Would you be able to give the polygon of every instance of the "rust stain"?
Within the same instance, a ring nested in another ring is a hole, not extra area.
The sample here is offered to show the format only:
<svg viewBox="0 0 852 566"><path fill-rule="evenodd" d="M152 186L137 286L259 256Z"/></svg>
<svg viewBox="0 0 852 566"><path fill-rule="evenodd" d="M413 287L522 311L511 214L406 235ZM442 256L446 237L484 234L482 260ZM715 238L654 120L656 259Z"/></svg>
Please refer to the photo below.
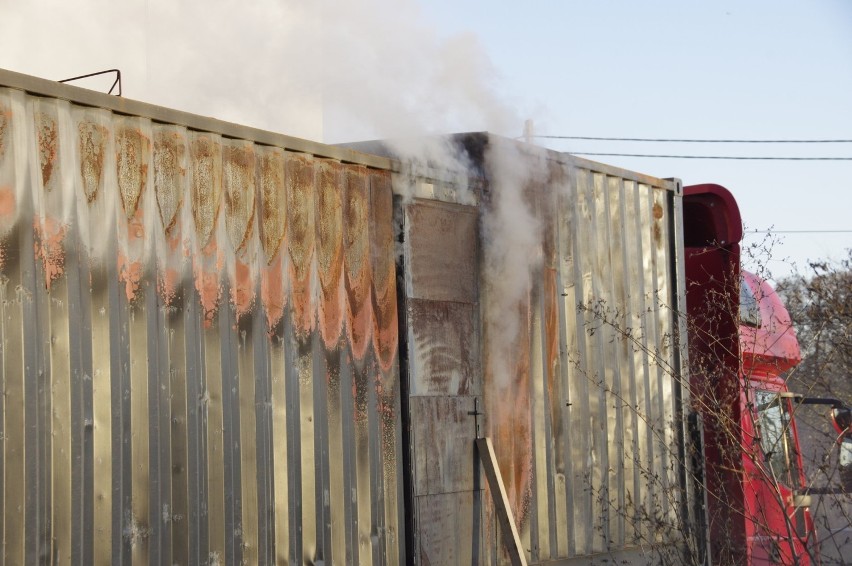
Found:
<svg viewBox="0 0 852 566"><path fill-rule="evenodd" d="M266 257L267 263L271 265L283 242L286 232L286 195L283 150L273 148L262 153L259 158L259 185L261 201L261 207L259 227L262 246Z"/></svg>
<svg viewBox="0 0 852 566"><path fill-rule="evenodd" d="M515 360L515 366L510 369L513 381L503 387L495 383L493 364L495 360L486 359L485 387L488 410L488 421L494 441L495 451L504 480L510 505L519 525L524 523L528 511L532 485L532 467L531 416L532 410L530 398L529 305L527 300L518 305L517 311L504 314L517 317L520 331L506 359Z"/></svg>
<svg viewBox="0 0 852 566"><path fill-rule="evenodd" d="M559 332L558 309L557 273L556 269L549 268L544 270L544 307L545 341L547 356L547 366L545 370L548 377L548 387L552 398L556 376L556 370L559 360Z"/></svg>
<svg viewBox="0 0 852 566"><path fill-rule="evenodd" d="M286 305L286 291L284 282L283 255L277 254L270 265L264 266L261 270L261 300L265 310L267 319L267 329L270 336L274 335L276 327L282 319Z"/></svg>
<svg viewBox="0 0 852 566"><path fill-rule="evenodd" d="M64 273L64 266L65 256L63 243L68 227L53 218L47 217L42 220L36 217L33 223L35 237L34 242L34 255L43 265L46 289L50 290L52 283Z"/></svg>
<svg viewBox="0 0 852 566"><path fill-rule="evenodd" d="M172 268L166 268L161 274L158 283L158 290L164 306L171 306L175 301L178 295L178 291L180 286L180 272Z"/></svg>
<svg viewBox="0 0 852 566"><path fill-rule="evenodd" d="M343 206L342 199L343 165L336 162L324 161L319 164L318 172L317 213L317 261L320 286L319 319L320 331L327 349L333 349L342 332L344 315L343 310L344 299L342 285L343 253Z"/></svg>
<svg viewBox="0 0 852 566"><path fill-rule="evenodd" d="M222 288L220 282L220 273L224 266L224 255L218 248L214 239L204 248L196 259L194 270L195 287L199 295L202 308L203 322L205 328L210 328L215 318L222 295Z"/></svg>
<svg viewBox="0 0 852 566"><path fill-rule="evenodd" d="M396 355L398 336L397 302L395 277L392 188L390 173L386 171L371 171L370 184L371 225L373 229L371 264L373 276L373 288L372 301L374 326L373 331L374 346L381 368L385 371L390 370Z"/></svg>
<svg viewBox="0 0 852 566"><path fill-rule="evenodd" d="M310 276L315 244L314 195L315 191L313 162L306 156L290 154L286 157L285 176L287 192L288 236L288 248L290 259L290 274L295 327L301 333L309 333L313 328L315 318L311 296Z"/></svg>
<svg viewBox="0 0 852 566"><path fill-rule="evenodd" d="M177 223L174 230L167 234L166 240L167 248L166 266L163 270L159 277L158 284L158 290L165 306L171 306L177 297L181 283L181 269L173 267L175 260L179 263L182 259L181 246L181 232L179 223Z"/></svg>
<svg viewBox="0 0 852 566"><path fill-rule="evenodd" d="M215 139L207 135L200 135L192 141L190 150L191 154L192 180L191 187L192 211L199 248L205 248L210 241L214 230L218 214L221 188L221 177L220 166L221 162L220 145Z"/></svg>
<svg viewBox="0 0 852 566"><path fill-rule="evenodd" d="M231 301L234 306L237 320L252 311L255 298L254 287L251 275L251 270L249 265L239 260L236 260L235 271L235 283L231 289Z"/></svg>
<svg viewBox="0 0 852 566"><path fill-rule="evenodd" d="M183 136L177 132L159 128L154 135L154 188L161 222L167 236L171 233L176 224L183 201L183 190L186 171L183 165L186 151Z"/></svg>
<svg viewBox="0 0 852 566"><path fill-rule="evenodd" d="M565 185L564 177L558 165L550 163L548 167L550 176L549 181L540 185L537 197L538 205L538 215L542 220L543 236L542 241L545 265L555 267L558 261L556 228L557 222L557 206L558 191L551 190L552 187Z"/></svg>
<svg viewBox="0 0 852 566"><path fill-rule="evenodd" d="M371 294L369 213L367 173L365 166L352 166L346 167L343 204L344 280L348 306L347 327L348 337L356 359L362 359L369 343L371 327L371 309L370 298Z"/></svg>
<svg viewBox="0 0 852 566"><path fill-rule="evenodd" d="M10 186L2 186L0 189L0 219L6 221L13 220L17 209L17 203L14 189Z"/></svg>
<svg viewBox="0 0 852 566"><path fill-rule="evenodd" d="M119 279L124 285L125 289L125 293L128 303L131 303L135 298L137 291L139 290L144 270L141 262L132 260L124 254L120 252L118 256L117 263Z"/></svg>
<svg viewBox="0 0 852 566"><path fill-rule="evenodd" d="M119 279L125 284L125 291L128 303L133 301L140 286L144 272L144 265L138 257L140 249L144 243L145 233L143 214L142 209L137 209L133 217L128 219L127 230L128 250L134 250L126 255L120 251L118 259L118 269Z"/></svg>
<svg viewBox="0 0 852 566"><path fill-rule="evenodd" d="M652 208L652 212L654 220L653 227L653 238L657 248L662 248L662 230L660 225L660 221L663 217L664 213L663 208L659 202L655 202Z"/></svg>
<svg viewBox="0 0 852 566"><path fill-rule="evenodd" d="M45 112L36 112L35 116L37 140L39 153L39 159L43 186L46 191L50 191L52 186L50 183L55 168L58 155L58 131L56 118Z"/></svg>
<svg viewBox="0 0 852 566"><path fill-rule="evenodd" d="M104 162L107 141L109 133L107 128L90 121L83 121L78 124L78 141L80 157L80 168L83 190L88 202L91 203L96 199L102 183Z"/></svg>
<svg viewBox="0 0 852 566"><path fill-rule="evenodd" d="M237 255L244 251L252 233L254 219L255 201L255 154L251 144L234 141L223 145L223 163L222 186L225 210L225 222L227 234L233 249Z"/></svg>
<svg viewBox="0 0 852 566"><path fill-rule="evenodd" d="M138 128L123 126L118 129L116 140L116 160L117 176L119 191L126 216L130 220L136 213L141 195L147 180L148 168L149 141Z"/></svg>
<svg viewBox="0 0 852 566"><path fill-rule="evenodd" d="M561 401L559 394L558 384L560 379L559 373L560 353L560 332L558 310L560 294L557 285L557 269L544 269L544 326L545 332L544 341L546 349L545 368L545 374L548 393L548 397L551 401L550 405L552 429L554 436L554 446L562 447L563 431ZM553 453L557 469L565 469L564 450L556 449Z"/></svg>
<svg viewBox="0 0 852 566"><path fill-rule="evenodd" d="M0 104L0 161L4 157L6 149L8 146L7 138L12 115L11 116L11 111L6 105Z"/></svg>

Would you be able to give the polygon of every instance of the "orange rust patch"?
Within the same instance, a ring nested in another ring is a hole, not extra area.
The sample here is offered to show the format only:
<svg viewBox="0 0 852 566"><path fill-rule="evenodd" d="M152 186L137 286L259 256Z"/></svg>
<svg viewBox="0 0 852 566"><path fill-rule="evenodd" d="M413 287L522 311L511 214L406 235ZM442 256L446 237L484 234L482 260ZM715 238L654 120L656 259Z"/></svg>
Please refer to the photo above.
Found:
<svg viewBox="0 0 852 566"><path fill-rule="evenodd" d="M144 186L147 180L149 141L139 129L125 126L119 128L116 140L116 166L119 191L126 216L129 220L135 215Z"/></svg>
<svg viewBox="0 0 852 566"><path fill-rule="evenodd" d="M306 157L298 155L287 155L285 169L288 204L288 225L289 229L288 246L290 258L290 274L292 282L292 303L296 330L307 334L313 327L314 319L310 280L312 259L315 245L314 202L314 174L313 163Z"/></svg>
<svg viewBox="0 0 852 566"><path fill-rule="evenodd" d="M369 342L371 327L371 311L370 298L371 294L370 267L368 186L366 168L362 166L346 166L345 190L343 204L344 280L348 303L348 319L347 328L349 341L352 346L354 358L361 359L364 355Z"/></svg>
<svg viewBox="0 0 852 566"><path fill-rule="evenodd" d="M662 219L663 215L663 209L660 203L655 202L653 206L653 217L657 220Z"/></svg>
<svg viewBox="0 0 852 566"><path fill-rule="evenodd" d="M130 252L126 257L122 252L118 259L118 267L119 279L125 283L125 292L129 303L133 301L140 286L141 280L144 274L144 266L137 253ZM143 215L142 210L137 210L133 217L128 220L127 227L127 234L128 248L138 252L144 244L145 230Z"/></svg>
<svg viewBox="0 0 852 566"><path fill-rule="evenodd" d="M172 231L177 221L179 212L183 201L183 183L186 171L183 165L186 151L183 137L177 132L158 128L154 137L154 187L161 223L167 235Z"/></svg>
<svg viewBox="0 0 852 566"><path fill-rule="evenodd" d="M0 233L4 232L12 227L15 220L16 210L16 195L14 189L8 186L4 186L0 188ZM3 243L0 243L0 268L4 267L6 256L3 247Z"/></svg>
<svg viewBox="0 0 852 566"><path fill-rule="evenodd" d="M5 220L13 220L16 212L16 197L14 189L9 186L0 187L0 219Z"/></svg>
<svg viewBox="0 0 852 566"><path fill-rule="evenodd" d="M108 128L89 121L83 121L78 124L78 142L80 157L80 168L83 190L89 204L97 198L98 192L102 184L104 160L108 135Z"/></svg>
<svg viewBox="0 0 852 566"><path fill-rule="evenodd" d="M139 289L144 271L144 267L140 261L131 261L124 253L119 253L117 262L119 279L124 283L126 296L128 303L132 302L135 298L136 294Z"/></svg>
<svg viewBox="0 0 852 566"><path fill-rule="evenodd" d="M373 288L372 301L374 325L373 339L375 350L381 367L385 372L390 369L396 354L398 339L397 303L395 277L392 190L390 172L373 171L370 176L371 225L373 229L373 248L371 256L371 265L373 276Z"/></svg>
<svg viewBox="0 0 852 566"><path fill-rule="evenodd" d="M43 112L37 112L35 116L37 140L39 152L39 157L43 187L49 192L51 187L50 182L55 168L58 155L58 140L57 123L55 118L47 113Z"/></svg>
<svg viewBox="0 0 852 566"><path fill-rule="evenodd" d="M266 313L268 332L271 336L275 328L282 318L286 304L286 295L284 283L283 260L281 255L277 255L273 262L261 269L261 300Z"/></svg>
<svg viewBox="0 0 852 566"><path fill-rule="evenodd" d="M252 145L234 141L229 143L223 147L223 193L224 197L226 230L233 249L237 255L244 250L252 233L255 205L255 157Z"/></svg>
<svg viewBox="0 0 852 566"><path fill-rule="evenodd" d="M238 319L251 311L255 298L254 288L250 270L250 266L236 259L235 272L235 283L231 290L231 301L234 306L236 313L236 318Z"/></svg>
<svg viewBox="0 0 852 566"><path fill-rule="evenodd" d="M320 297L319 312L320 330L327 349L332 349L339 338L342 331L344 313L341 281L343 262L343 237L342 196L343 169L340 163L325 161L320 164L319 171L317 214L317 254L318 274L320 281Z"/></svg>
<svg viewBox="0 0 852 566"><path fill-rule="evenodd" d="M201 272L196 279L196 288L200 294L205 329L211 326L216 314L221 296L221 289L217 273Z"/></svg>
<svg viewBox="0 0 852 566"><path fill-rule="evenodd" d="M210 328L215 318L222 295L222 290L219 280L219 274L224 265L224 257L217 247L215 241L211 241L202 251L195 267L195 286L199 296L202 308L203 322L205 328Z"/></svg>
<svg viewBox="0 0 852 566"><path fill-rule="evenodd" d="M49 217L45 218L42 223L37 216L33 223L35 235L34 246L34 256L43 263L46 289L50 290L52 283L64 273L64 262L65 258L63 242L68 227Z"/></svg>
<svg viewBox="0 0 852 566"><path fill-rule="evenodd" d="M199 247L203 248L208 245L214 230L218 214L221 188L220 166L221 161L220 145L209 135L200 135L191 143L192 172L191 195L192 213Z"/></svg>
<svg viewBox="0 0 852 566"><path fill-rule="evenodd" d="M261 210L259 227L261 241L268 265L271 264L278 251L284 239L286 231L286 213L285 206L287 197L285 188L284 155L281 149L271 148L260 154L259 161L259 184L261 200Z"/></svg>
<svg viewBox="0 0 852 566"><path fill-rule="evenodd" d="M180 267L172 267L176 261L179 264L182 260L182 255L180 247L181 243L181 238L179 224L176 229L167 235L166 243L167 247L167 254L165 259L167 263L158 280L158 289L164 305L168 306L172 305L176 298L181 284L182 272Z"/></svg>
<svg viewBox="0 0 852 566"><path fill-rule="evenodd" d="M158 290L165 306L171 306L177 296L180 283L180 271L172 268L167 268L163 270L159 280Z"/></svg>

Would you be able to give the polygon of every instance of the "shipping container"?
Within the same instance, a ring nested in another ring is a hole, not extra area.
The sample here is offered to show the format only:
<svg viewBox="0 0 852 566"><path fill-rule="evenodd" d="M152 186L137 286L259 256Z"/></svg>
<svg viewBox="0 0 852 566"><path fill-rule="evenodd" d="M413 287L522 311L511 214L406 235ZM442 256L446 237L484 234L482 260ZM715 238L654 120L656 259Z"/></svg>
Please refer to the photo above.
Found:
<svg viewBox="0 0 852 566"><path fill-rule="evenodd" d="M438 165L415 172L396 158L314 143L0 70L0 273L2 556L5 563L190 564L501 564L509 561L497 523L503 511L482 471L476 438L489 437L527 562L545 564L599 561L654 562L693 551L695 502L683 423L685 346L681 184L484 134L459 135L443 140L467 166L463 177ZM514 194L526 224L494 221L507 194ZM521 272L506 261L526 253Z"/></svg>

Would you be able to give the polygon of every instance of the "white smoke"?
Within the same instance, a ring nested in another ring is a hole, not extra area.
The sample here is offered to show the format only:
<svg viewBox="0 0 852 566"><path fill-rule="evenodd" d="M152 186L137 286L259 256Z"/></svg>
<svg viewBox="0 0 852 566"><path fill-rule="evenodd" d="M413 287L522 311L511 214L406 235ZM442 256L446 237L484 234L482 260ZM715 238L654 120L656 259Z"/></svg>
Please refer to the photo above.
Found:
<svg viewBox="0 0 852 566"><path fill-rule="evenodd" d="M533 275L542 262L542 225L525 194L525 189L546 181L547 168L543 159L524 151L517 144L501 144L496 147L489 147L485 157L490 176L490 189L494 196L487 213L483 217L484 262L482 275L485 286L486 307L484 320L488 342L488 358L495 382L501 388L510 385L516 365L512 358L515 354L522 324L528 322L518 317L524 302L529 298Z"/></svg>
<svg viewBox="0 0 852 566"><path fill-rule="evenodd" d="M31 2L0 0L0 67L56 80L116 66L122 70L124 96L304 138L333 143L371 139L394 139L393 150L415 173L428 166L463 174L469 164L440 134L463 131L489 131L511 137L521 132L523 119L497 92L500 78L475 35L442 36L440 22L429 22L416 1L364 0L356 2L257 0L249 3L232 0L130 0L122 3L105 0L35 0ZM489 356L500 359L518 336L518 321L508 315L529 292L532 271L540 260L541 229L521 190L543 168L518 152L506 149L499 156L488 154L492 186L490 213L482 220L486 238L484 276L488 297ZM111 77L99 83L109 87Z"/></svg>

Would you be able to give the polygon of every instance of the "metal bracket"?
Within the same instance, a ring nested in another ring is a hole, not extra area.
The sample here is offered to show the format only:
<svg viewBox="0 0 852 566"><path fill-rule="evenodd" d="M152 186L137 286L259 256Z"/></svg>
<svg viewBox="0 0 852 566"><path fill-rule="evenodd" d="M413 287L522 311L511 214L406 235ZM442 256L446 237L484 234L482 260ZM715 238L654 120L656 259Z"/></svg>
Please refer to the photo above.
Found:
<svg viewBox="0 0 852 566"><path fill-rule="evenodd" d="M119 69L110 69L108 70L96 72L61 80L57 82L65 83L96 76L112 73L116 73L116 78L109 90L107 94L112 94L116 86L118 86L117 96L122 97L121 72Z"/></svg>
<svg viewBox="0 0 852 566"><path fill-rule="evenodd" d="M478 416L484 415L484 413L479 410L478 404L479 398L475 396L474 401L474 410L466 412L469 415L474 416L475 420L475 439L481 439L479 420Z"/></svg>

